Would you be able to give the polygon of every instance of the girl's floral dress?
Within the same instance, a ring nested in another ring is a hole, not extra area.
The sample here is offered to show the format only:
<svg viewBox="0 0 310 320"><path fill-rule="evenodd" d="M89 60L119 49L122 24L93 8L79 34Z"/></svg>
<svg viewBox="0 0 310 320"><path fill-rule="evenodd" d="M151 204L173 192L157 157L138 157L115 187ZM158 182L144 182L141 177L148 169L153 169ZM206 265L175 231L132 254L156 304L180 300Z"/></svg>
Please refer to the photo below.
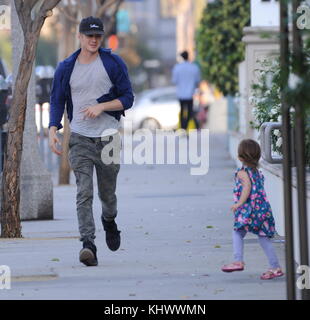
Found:
<svg viewBox="0 0 310 320"><path fill-rule="evenodd" d="M265 190L264 189L264 177L262 171L245 166L242 167L238 169L235 174L235 179L236 185L234 189L234 200L236 204L239 201L242 190L242 186L241 182L238 178L237 175L240 170L245 170L250 178L252 186L250 194L246 202L235 211L234 230L245 230L261 236L273 237L275 233L275 224L270 204L267 199Z"/></svg>

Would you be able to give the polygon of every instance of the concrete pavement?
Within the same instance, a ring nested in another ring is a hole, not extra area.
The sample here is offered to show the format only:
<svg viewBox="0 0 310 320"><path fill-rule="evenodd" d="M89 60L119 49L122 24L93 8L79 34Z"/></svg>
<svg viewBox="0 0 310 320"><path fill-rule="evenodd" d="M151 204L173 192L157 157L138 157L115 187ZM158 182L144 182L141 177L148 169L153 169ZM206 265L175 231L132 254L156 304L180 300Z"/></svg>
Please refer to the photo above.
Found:
<svg viewBox="0 0 310 320"><path fill-rule="evenodd" d="M0 265L9 265L12 273L11 290L0 290L0 299L104 299L108 300L167 299L187 300L194 299L202 300L211 299L286 299L285 277L264 282L258 278L269 266L255 236L247 235L245 242L245 251L246 271L230 274L221 273L220 266L232 260L232 245L231 238L233 218L229 210L232 200L234 164L228 157L226 138L224 135L210 135L210 168L208 174L203 176L191 176L189 172L190 165L123 165L120 171L117 190L119 211L117 222L121 230L122 242L121 248L116 252L109 251L105 243L100 217L100 204L96 194L94 200L94 213L97 227L98 267L86 267L77 260L81 244L78 240L78 230L75 209L75 196L76 188L73 180L70 186L54 186L54 209L55 221L30 221L22 223L23 239L0 239ZM284 243L278 239L275 246L284 269Z"/></svg>

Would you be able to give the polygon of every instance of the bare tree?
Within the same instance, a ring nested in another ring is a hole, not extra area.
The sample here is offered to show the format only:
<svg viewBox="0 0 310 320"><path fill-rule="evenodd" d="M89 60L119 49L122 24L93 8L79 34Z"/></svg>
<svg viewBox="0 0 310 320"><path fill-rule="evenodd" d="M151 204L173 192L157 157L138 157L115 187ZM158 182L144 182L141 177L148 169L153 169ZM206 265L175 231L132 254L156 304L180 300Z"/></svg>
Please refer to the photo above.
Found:
<svg viewBox="0 0 310 320"><path fill-rule="evenodd" d="M78 17L81 13L84 7L81 1L73 1L67 0L61 2L58 6L60 13L59 17L58 17L62 27L62 31L60 35L59 44L60 42L59 53L59 59L62 60L69 56L72 52L76 50L76 34L78 23ZM70 183L70 168L68 160L68 146L70 134L69 120L66 114L64 114L64 120L62 142L62 154L60 158L59 173L59 177L58 179L59 185L65 185Z"/></svg>
<svg viewBox="0 0 310 320"><path fill-rule="evenodd" d="M116 15L121 5L124 1L125 0L97 0L97 9L95 15L100 18L101 18L105 26L105 39L106 39L110 36L113 29L113 25L114 25L116 19Z"/></svg>
<svg viewBox="0 0 310 320"><path fill-rule="evenodd" d="M96 0L96 4L94 7L92 1L78 0L66 0L61 3L58 7L59 10L63 15L66 20L72 24L72 27L76 26L81 22L78 20L78 16L84 16L93 15L97 17L101 18L105 27L105 31L104 40L110 36L116 19L116 15L120 7L124 0Z"/></svg>
<svg viewBox="0 0 310 320"><path fill-rule="evenodd" d="M4 165L2 181L1 223L1 236L6 238L21 237L21 229L19 208L20 206L20 168L23 145L23 135L27 103L27 89L32 73L38 39L39 39L40 32L46 18L52 15L52 9L62 0L14 0L17 13L23 31L24 39L24 45L21 59L18 70L13 95L12 105L10 109L10 116L8 124L8 135L7 148L4 159Z"/></svg>

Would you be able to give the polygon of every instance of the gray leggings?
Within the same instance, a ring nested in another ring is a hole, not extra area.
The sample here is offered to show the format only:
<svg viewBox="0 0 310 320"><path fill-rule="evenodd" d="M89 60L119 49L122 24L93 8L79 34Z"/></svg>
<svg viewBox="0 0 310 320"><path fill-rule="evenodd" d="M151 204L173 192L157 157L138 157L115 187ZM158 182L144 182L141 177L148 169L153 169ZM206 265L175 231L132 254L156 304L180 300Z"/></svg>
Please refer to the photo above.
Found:
<svg viewBox="0 0 310 320"><path fill-rule="evenodd" d="M267 257L271 268L273 269L277 268L281 268L280 267L272 242L269 237L263 236L258 236L258 238L259 242ZM244 244L243 239L245 236L247 232L244 230L233 230L233 238L234 256L234 260L237 261L243 261L243 246Z"/></svg>

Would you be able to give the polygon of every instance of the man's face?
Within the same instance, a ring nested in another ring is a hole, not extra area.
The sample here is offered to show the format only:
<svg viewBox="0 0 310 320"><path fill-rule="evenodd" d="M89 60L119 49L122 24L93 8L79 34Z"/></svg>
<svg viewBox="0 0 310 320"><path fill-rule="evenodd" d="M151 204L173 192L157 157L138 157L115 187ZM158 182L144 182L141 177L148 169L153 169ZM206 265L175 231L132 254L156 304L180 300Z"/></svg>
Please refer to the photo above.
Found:
<svg viewBox="0 0 310 320"><path fill-rule="evenodd" d="M98 34L93 35L89 35L81 34L80 32L79 37L81 44L81 48L89 52L93 53L97 52L99 48L101 45L103 37L102 35L96 35Z"/></svg>

